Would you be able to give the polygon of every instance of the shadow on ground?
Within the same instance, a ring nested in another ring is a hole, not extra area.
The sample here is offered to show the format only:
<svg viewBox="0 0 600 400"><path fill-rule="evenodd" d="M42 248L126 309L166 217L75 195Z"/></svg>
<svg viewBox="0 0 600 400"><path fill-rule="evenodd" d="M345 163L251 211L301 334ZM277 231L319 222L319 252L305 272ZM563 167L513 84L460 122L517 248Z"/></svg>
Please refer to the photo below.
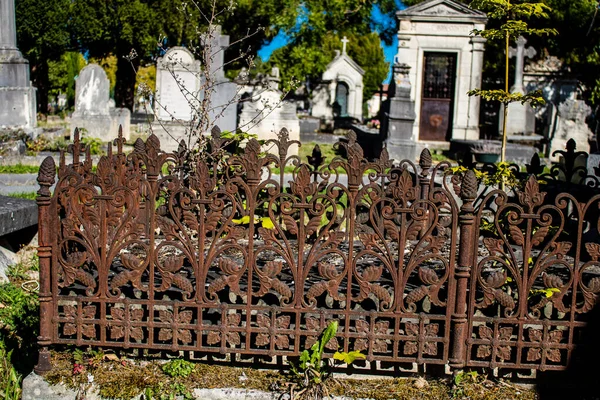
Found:
<svg viewBox="0 0 600 400"><path fill-rule="evenodd" d="M565 371L539 373L536 385L540 400L562 399L577 400L587 400L600 399L600 303L590 312L588 325L580 331L581 335L577 340L578 344L572 354L568 367Z"/></svg>

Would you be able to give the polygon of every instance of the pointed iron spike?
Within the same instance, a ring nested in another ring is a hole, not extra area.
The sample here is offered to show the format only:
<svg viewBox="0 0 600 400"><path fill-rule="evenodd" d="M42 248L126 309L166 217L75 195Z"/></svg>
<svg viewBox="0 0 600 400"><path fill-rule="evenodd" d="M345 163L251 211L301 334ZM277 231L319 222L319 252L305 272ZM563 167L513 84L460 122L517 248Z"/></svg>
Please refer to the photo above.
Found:
<svg viewBox="0 0 600 400"><path fill-rule="evenodd" d="M211 136L214 138L220 138L221 135L221 131L219 127L215 125L211 130Z"/></svg>
<svg viewBox="0 0 600 400"><path fill-rule="evenodd" d="M576 149L576 141L572 138L567 141L566 146L567 151L573 151L573 153Z"/></svg>
<svg viewBox="0 0 600 400"><path fill-rule="evenodd" d="M107 153L108 159L112 159L112 144L113 143L109 142L107 144Z"/></svg>

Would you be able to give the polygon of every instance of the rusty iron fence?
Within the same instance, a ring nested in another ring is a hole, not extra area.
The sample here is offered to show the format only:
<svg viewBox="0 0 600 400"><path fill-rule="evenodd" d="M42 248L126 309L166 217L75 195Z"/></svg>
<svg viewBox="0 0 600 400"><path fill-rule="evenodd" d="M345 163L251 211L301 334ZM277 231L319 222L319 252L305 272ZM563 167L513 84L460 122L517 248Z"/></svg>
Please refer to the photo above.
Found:
<svg viewBox="0 0 600 400"><path fill-rule="evenodd" d="M195 354L237 354L244 357L294 356L313 343L330 321L339 320L339 330L327 350L362 351L371 369L392 365L446 365L452 369L475 367L540 370L564 370L600 291L599 197L593 179L570 168L586 186L581 197L556 182L561 172L545 172L533 161L527 168L542 178L516 171L523 182L520 188L506 191L485 187L472 172L449 174L450 163L433 164L429 150L423 150L418 164L406 160L395 164L384 149L379 160L367 161L354 135L338 145L345 155L324 165L317 150L306 164L288 151L299 143L290 141L285 129L269 143L275 154L262 153L261 144L252 138L238 155L227 152L228 143L215 128L199 153L190 153L183 143L175 153L162 152L157 137L136 141L132 153L125 154L121 135L108 147L107 154L92 166L89 149L80 143L77 132L69 149L70 164L62 153L58 171L51 156L41 164L38 180L41 330L38 374L50 370L50 345L67 345L191 352Z"/></svg>

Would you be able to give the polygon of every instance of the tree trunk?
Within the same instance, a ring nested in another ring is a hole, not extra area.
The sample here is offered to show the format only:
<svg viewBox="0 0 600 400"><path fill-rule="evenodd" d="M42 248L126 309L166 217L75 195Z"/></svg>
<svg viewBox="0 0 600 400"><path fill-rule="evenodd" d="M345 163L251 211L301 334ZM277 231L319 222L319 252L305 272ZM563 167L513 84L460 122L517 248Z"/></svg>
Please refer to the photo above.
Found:
<svg viewBox="0 0 600 400"><path fill-rule="evenodd" d="M32 80L37 90L37 111L43 114L48 114L48 102L49 80L49 71L47 62L45 58L41 59L45 61L41 61L35 65L32 69Z"/></svg>
<svg viewBox="0 0 600 400"><path fill-rule="evenodd" d="M133 112L133 108L135 95L134 91L136 79L136 71L138 70L140 62L138 58L136 58L131 61L125 58L123 54L118 54L115 90L114 95L117 107L127 108Z"/></svg>

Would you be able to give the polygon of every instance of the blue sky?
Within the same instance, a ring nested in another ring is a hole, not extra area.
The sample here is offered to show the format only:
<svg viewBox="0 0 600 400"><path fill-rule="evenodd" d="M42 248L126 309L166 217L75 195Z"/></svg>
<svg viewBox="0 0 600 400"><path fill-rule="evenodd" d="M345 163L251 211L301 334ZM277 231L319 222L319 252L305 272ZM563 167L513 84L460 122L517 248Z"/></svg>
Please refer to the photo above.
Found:
<svg viewBox="0 0 600 400"><path fill-rule="evenodd" d="M273 51L286 45L290 41L290 37L281 30L269 43L265 45L258 51L258 55L263 61L267 61L271 55ZM378 5L374 5L371 14L371 18L373 23L386 26L390 24L395 24L395 16L391 17L382 13ZM383 43L381 43L384 50L385 59L390 63L390 70L384 82L385 83L389 83L391 78L391 66L393 63L393 59L397 51L397 37L394 36L392 44L388 46ZM400 0L396 0L396 5L399 11L406 8ZM373 25L372 27L373 32L378 30ZM300 24L303 21L299 21Z"/></svg>

